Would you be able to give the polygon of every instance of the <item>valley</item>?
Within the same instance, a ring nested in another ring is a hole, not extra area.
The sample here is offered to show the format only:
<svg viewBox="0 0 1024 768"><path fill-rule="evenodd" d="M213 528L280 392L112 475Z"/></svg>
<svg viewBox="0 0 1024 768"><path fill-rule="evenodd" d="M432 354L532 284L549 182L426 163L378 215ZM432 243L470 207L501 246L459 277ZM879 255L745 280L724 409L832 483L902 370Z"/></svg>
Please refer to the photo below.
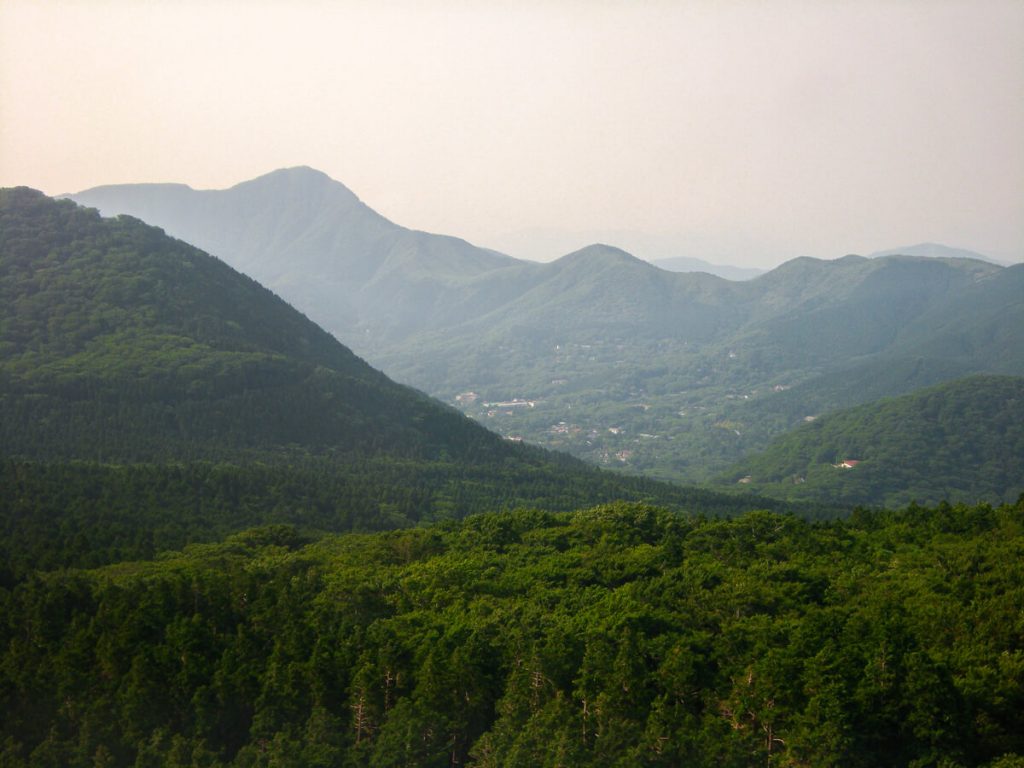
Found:
<svg viewBox="0 0 1024 768"><path fill-rule="evenodd" d="M530 360L535 378L561 376L532 386L527 378L512 389L505 382L472 390L473 399L461 392L449 400L473 418L497 432L565 451L600 466L613 467L670 479L701 480L711 476L726 456L741 456L752 438L736 432L745 424L728 419L737 406L763 394L757 389L742 388L744 376L727 371L736 358L715 361L684 348L671 352L672 344L632 345L625 340L594 339L590 344L556 344L549 355L537 354ZM527 406L509 406L488 399L490 393L510 393ZM659 356L678 359L677 367L651 370L644 367Z"/></svg>

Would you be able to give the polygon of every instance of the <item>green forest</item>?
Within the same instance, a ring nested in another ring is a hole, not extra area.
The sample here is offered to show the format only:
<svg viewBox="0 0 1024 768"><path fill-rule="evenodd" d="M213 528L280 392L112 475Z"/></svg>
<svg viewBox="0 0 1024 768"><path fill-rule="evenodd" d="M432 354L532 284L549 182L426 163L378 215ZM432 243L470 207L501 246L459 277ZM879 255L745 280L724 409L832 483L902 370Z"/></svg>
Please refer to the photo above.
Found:
<svg viewBox="0 0 1024 768"><path fill-rule="evenodd" d="M1 763L6 766L817 766L1021 766L1024 758L1024 500L1014 505L913 507L897 512L857 512L849 520L811 523L786 515L752 512L727 521L680 515L641 505L608 505L565 514L520 510L388 533L307 536L289 524L262 527L145 562L124 562L96 570L38 573L0 596Z"/></svg>
<svg viewBox="0 0 1024 768"><path fill-rule="evenodd" d="M101 464L93 462L36 462L0 458L0 585L14 585L38 569L97 566L128 559L146 559L191 543L210 542L254 526L286 522L306 530L334 532L384 530L464 517L469 514L531 506L552 511L569 511L583 506L623 499L639 500L669 505L673 510L728 516L754 509L796 509L808 516L834 517L839 511L823 505L796 505L777 500L729 495L701 489L663 486L641 478L622 478L569 463L544 462L532 468L513 463L480 464L400 459L384 456L343 462L311 459L293 464L267 462L235 463Z"/></svg>

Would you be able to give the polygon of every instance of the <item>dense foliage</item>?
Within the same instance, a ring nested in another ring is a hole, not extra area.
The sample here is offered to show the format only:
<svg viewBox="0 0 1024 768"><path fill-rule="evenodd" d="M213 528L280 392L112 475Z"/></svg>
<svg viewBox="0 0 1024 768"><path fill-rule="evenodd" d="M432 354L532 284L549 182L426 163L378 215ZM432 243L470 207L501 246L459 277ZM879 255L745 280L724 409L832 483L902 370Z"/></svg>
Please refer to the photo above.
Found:
<svg viewBox="0 0 1024 768"><path fill-rule="evenodd" d="M976 376L827 415L778 439L767 451L741 463L725 480L730 483L744 477L747 487L778 497L821 500L850 504L900 505L915 500L925 504L946 500L1002 502L1016 499L1024 490L1024 377ZM844 466L850 459L858 463Z"/></svg>
<svg viewBox="0 0 1024 768"><path fill-rule="evenodd" d="M727 522L681 517L642 506L607 506L565 515L525 511L484 515L427 528L309 540L288 525L260 528L149 563L40 575L0 596L0 763L6 766L533 766L1018 766L1024 750L1024 501L1013 506L910 508L902 512L860 513L848 521L812 524L790 517L756 512Z"/></svg>
<svg viewBox="0 0 1024 768"><path fill-rule="evenodd" d="M67 567L92 567L126 559L143 559L196 542L213 541L240 530L261 524L286 523L315 531L383 530L460 517L477 512L535 506L554 511L567 511L586 505L623 499L644 500L703 514L729 516L757 508L796 510L806 516L834 516L835 509L655 484L642 478L622 478L555 457L537 465L413 460L379 456L341 462L312 458L299 463L189 463L109 465L85 462L43 463L0 459L0 586L15 584L33 571Z"/></svg>

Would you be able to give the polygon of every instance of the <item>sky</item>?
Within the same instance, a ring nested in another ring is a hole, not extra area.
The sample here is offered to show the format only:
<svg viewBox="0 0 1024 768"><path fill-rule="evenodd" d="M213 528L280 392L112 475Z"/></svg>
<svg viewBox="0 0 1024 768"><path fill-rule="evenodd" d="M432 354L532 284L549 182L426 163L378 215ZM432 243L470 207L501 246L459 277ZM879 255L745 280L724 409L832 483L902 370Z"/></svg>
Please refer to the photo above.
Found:
<svg viewBox="0 0 1024 768"><path fill-rule="evenodd" d="M1024 260L1024 0L814 0L647 2L580 0L381 2L238 0L0 0L0 186L28 185L55 195L110 183L181 182L198 189L225 188L281 167L311 165L350 187L368 205L401 225L448 234L527 258L549 259L592 241L610 242L644 257L686 256L742 266L769 267L798 255L831 258L930 241L974 250L1007 262Z"/></svg>

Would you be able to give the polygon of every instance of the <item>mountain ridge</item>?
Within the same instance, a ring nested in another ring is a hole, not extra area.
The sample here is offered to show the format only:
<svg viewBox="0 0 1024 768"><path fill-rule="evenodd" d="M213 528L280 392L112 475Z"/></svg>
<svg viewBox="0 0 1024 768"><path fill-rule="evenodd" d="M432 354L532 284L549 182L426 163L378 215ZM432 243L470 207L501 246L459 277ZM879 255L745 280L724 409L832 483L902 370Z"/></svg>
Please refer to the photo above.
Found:
<svg viewBox="0 0 1024 768"><path fill-rule="evenodd" d="M853 254L833 261L800 257L748 281L730 281L705 273L670 273L612 246L593 244L548 263L524 262L443 237L389 229L377 239L324 210L312 230L298 226L285 205L256 222L252 210L234 209L235 224L281 236L262 245L266 259L289 265L301 260L304 267L284 274L273 288L389 374L431 393L508 436L522 437L611 467L685 480L708 479L747 452L763 448L776 430L794 426L785 391L810 387L812 401L828 409L844 406L848 395L840 373L848 369L894 388L867 387L879 396L901 394L902 380L869 372L882 361L901 370L920 357L928 361L915 375L923 382L978 372L1024 373L1024 337L1012 321L1023 302L997 279L1007 268L978 260L901 255L872 259ZM316 254L321 240L334 244L363 267L347 271ZM529 410L500 411L482 404L519 399L535 403ZM623 437L625 424L654 438ZM1017 284L1013 270L1003 282Z"/></svg>

